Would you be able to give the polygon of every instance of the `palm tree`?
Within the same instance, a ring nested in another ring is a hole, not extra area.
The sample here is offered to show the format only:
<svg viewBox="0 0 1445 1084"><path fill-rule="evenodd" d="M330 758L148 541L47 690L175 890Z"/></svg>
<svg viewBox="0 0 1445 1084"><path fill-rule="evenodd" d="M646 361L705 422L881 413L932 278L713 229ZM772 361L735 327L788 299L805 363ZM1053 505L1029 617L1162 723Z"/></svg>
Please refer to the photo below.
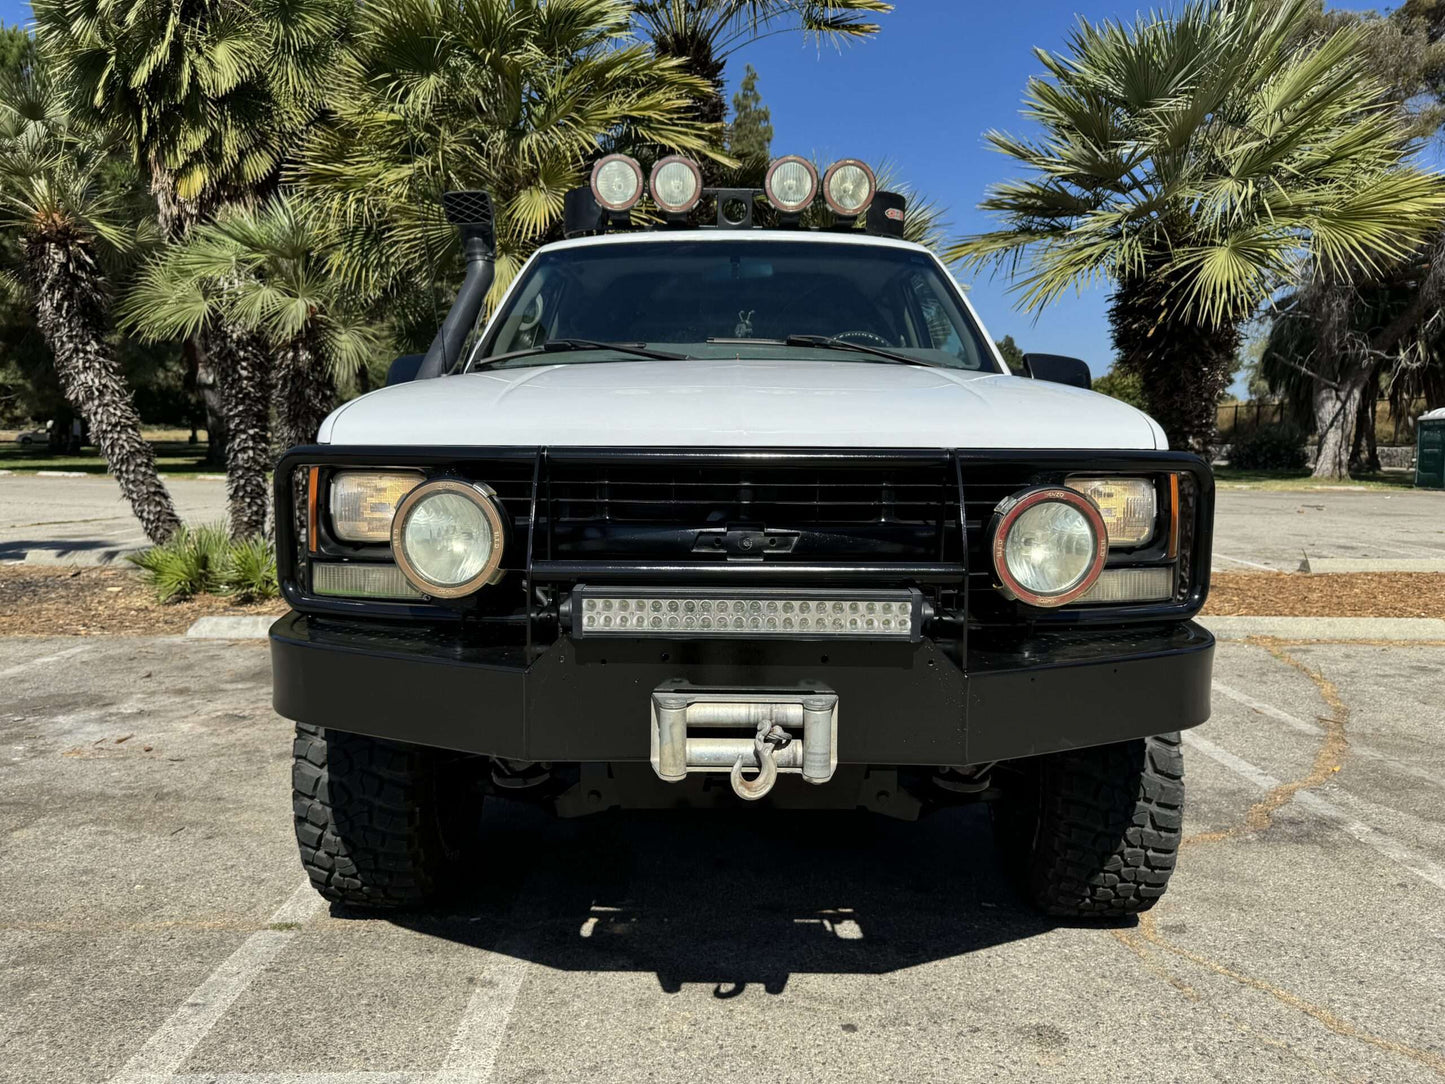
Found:
<svg viewBox="0 0 1445 1084"><path fill-rule="evenodd" d="M708 87L697 96L695 109L698 119L707 124L721 124L727 109L723 95L725 67L729 56L743 45L773 34L800 31L839 45L876 34L880 28L869 16L891 13L894 5L886 0L640 0L634 4L636 29L651 41L658 56L681 60L691 73L707 81Z"/></svg>
<svg viewBox="0 0 1445 1084"><path fill-rule="evenodd" d="M101 174L116 165L112 147L76 131L46 71L37 64L12 74L0 89L0 224L20 232L24 256L22 279L33 301L39 328L51 352L64 395L86 424L138 520L153 543L164 542L181 526L170 497L157 472L152 447L141 435L139 416L110 339L109 296L100 250L132 240L110 215L117 209Z"/></svg>
<svg viewBox="0 0 1445 1084"><path fill-rule="evenodd" d="M989 133L991 144L1032 171L1029 177L994 186L982 206L1002 217L1003 227L959 241L950 253L974 266L990 265L1014 274L1023 305L1038 311L1066 291L1098 281L1111 282L1110 319L1122 370L1139 376L1151 411L1176 446L1202 447L1212 435L1216 405L1235 363L1240 323L1313 268L1341 276L1409 253L1435 224L1445 206L1440 179L1407 163L1413 147L1404 123L1367 72L1358 27L1343 27L1306 41L1314 0L1194 0L1172 17L1145 15L1132 24L1080 22L1063 54L1038 53L1048 74L1029 81L1023 114L1044 129L1036 140Z"/></svg>
<svg viewBox="0 0 1445 1084"><path fill-rule="evenodd" d="M701 156L713 153L722 133L690 116L691 102L707 86L674 60L659 61L646 46L627 39L631 6L623 0L397 0L385 5L359 8L352 47L332 78L331 117L314 131L295 177L329 212L342 234L335 266L354 287L419 313L412 286L453 275L460 269L458 241L441 214L440 195L448 189L479 188L490 191L497 209L497 264L492 296L497 298L534 247L559 229L565 192L586 182L586 168L603 145L619 149L650 143Z"/></svg>
<svg viewBox="0 0 1445 1084"><path fill-rule="evenodd" d="M275 190L282 166L322 107L323 95L352 10L351 0L35 0L34 9L44 47L56 57L74 114L89 124L123 139L148 174L165 236L174 243L231 202L253 203ZM254 337L224 323L199 326L186 346L218 388L222 417L226 454L229 521L234 536L247 537L263 530L268 503L270 362Z"/></svg>
<svg viewBox="0 0 1445 1084"><path fill-rule="evenodd" d="M338 382L347 381L378 353L385 335L361 313L352 290L328 270L328 255L338 239L333 225L303 200L284 192L256 209L235 207L222 211L213 222L197 225L183 243L173 246L147 265L122 309L123 322L145 339L160 340L187 336L211 322L221 322L258 337L275 359L275 404L278 440L282 448L314 442L320 423L334 407Z"/></svg>

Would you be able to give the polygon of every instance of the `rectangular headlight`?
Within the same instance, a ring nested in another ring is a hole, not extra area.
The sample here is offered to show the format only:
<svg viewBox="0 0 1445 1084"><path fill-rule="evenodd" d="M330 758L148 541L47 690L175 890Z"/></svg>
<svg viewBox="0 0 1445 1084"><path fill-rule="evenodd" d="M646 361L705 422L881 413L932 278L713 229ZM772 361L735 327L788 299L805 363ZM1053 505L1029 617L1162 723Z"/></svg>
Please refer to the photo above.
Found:
<svg viewBox="0 0 1445 1084"><path fill-rule="evenodd" d="M834 638L913 641L920 634L921 596L912 590L846 591L806 591L604 588L579 586L572 594L572 631L574 636L659 636L671 638Z"/></svg>
<svg viewBox="0 0 1445 1084"><path fill-rule="evenodd" d="M389 543L393 516L397 505L406 494L424 479L420 471L381 471L343 470L333 474L330 480L330 511L333 531L339 540L356 543Z"/></svg>
<svg viewBox="0 0 1445 1084"><path fill-rule="evenodd" d="M1155 530L1157 511L1156 487L1152 479L1132 477L1094 477L1072 476L1065 481L1068 487L1089 496L1100 509L1108 532L1110 546L1137 546L1149 541Z"/></svg>

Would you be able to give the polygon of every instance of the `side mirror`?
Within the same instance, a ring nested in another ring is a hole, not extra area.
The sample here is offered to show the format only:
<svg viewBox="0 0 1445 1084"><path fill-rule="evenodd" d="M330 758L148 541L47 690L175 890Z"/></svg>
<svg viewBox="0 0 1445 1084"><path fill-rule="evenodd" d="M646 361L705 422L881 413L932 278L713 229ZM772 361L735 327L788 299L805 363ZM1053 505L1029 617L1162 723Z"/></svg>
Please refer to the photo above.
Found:
<svg viewBox="0 0 1445 1084"><path fill-rule="evenodd" d="M1059 383L1090 390L1092 385L1090 372L1086 363L1079 359L1066 356L1050 354L1032 353L1023 355L1024 373L1031 378Z"/></svg>
<svg viewBox="0 0 1445 1084"><path fill-rule="evenodd" d="M385 382L386 386L408 382L415 380L419 369L425 357L425 354L410 354L397 357L390 365Z"/></svg>

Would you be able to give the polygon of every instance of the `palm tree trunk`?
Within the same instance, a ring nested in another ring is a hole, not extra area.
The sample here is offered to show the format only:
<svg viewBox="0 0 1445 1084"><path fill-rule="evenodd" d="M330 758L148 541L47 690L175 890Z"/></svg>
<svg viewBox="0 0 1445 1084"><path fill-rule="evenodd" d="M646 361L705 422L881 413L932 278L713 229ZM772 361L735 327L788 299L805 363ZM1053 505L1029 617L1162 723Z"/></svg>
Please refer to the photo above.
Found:
<svg viewBox="0 0 1445 1084"><path fill-rule="evenodd" d="M1139 376L1148 413L1162 426L1172 448L1206 452L1215 435L1217 408L1234 370L1239 339L1236 325L1209 325L1181 318L1163 283L1153 276L1122 281L1110 301L1109 316L1120 367Z"/></svg>
<svg viewBox="0 0 1445 1084"><path fill-rule="evenodd" d="M301 445L314 443L321 423L334 408L336 395L334 382L315 348L303 338L295 342L278 356L275 389L275 399L278 440L282 450Z"/></svg>
<svg viewBox="0 0 1445 1084"><path fill-rule="evenodd" d="M1318 441L1318 447L1313 473L1316 478L1343 479L1348 477L1353 436L1365 386L1368 380L1368 373L1363 367L1344 373L1336 382L1318 378L1314 382L1312 398Z"/></svg>
<svg viewBox="0 0 1445 1084"><path fill-rule="evenodd" d="M138 520L152 543L165 543L181 525L168 492L157 473L152 446L142 437L133 395L107 337L108 310L101 269L87 243L77 237L31 236L26 239L27 268L34 290L38 326L53 355L59 381L68 402L80 413Z"/></svg>
<svg viewBox="0 0 1445 1084"><path fill-rule="evenodd" d="M243 539L265 533L270 494L266 477L272 463L269 444L270 364L266 351L255 337L231 327L221 326L206 330L203 348L218 383L227 432L226 466L229 526L232 538Z"/></svg>

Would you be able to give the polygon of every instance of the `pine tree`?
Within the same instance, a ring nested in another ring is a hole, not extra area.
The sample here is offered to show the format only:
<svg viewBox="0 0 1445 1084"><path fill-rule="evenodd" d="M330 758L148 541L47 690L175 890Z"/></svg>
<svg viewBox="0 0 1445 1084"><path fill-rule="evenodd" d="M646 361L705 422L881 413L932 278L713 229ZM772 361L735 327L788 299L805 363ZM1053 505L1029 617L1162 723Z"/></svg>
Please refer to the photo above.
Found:
<svg viewBox="0 0 1445 1084"><path fill-rule="evenodd" d="M1017 345L1011 335L1005 335L1003 339L995 343L1012 372L1021 373L1023 369L1023 352Z"/></svg>
<svg viewBox="0 0 1445 1084"><path fill-rule="evenodd" d="M732 99L734 118L728 130L727 149L730 155L742 161L768 161L771 157L771 143L774 133L768 108L764 105L757 89L757 72L751 65L747 65L739 89Z"/></svg>

